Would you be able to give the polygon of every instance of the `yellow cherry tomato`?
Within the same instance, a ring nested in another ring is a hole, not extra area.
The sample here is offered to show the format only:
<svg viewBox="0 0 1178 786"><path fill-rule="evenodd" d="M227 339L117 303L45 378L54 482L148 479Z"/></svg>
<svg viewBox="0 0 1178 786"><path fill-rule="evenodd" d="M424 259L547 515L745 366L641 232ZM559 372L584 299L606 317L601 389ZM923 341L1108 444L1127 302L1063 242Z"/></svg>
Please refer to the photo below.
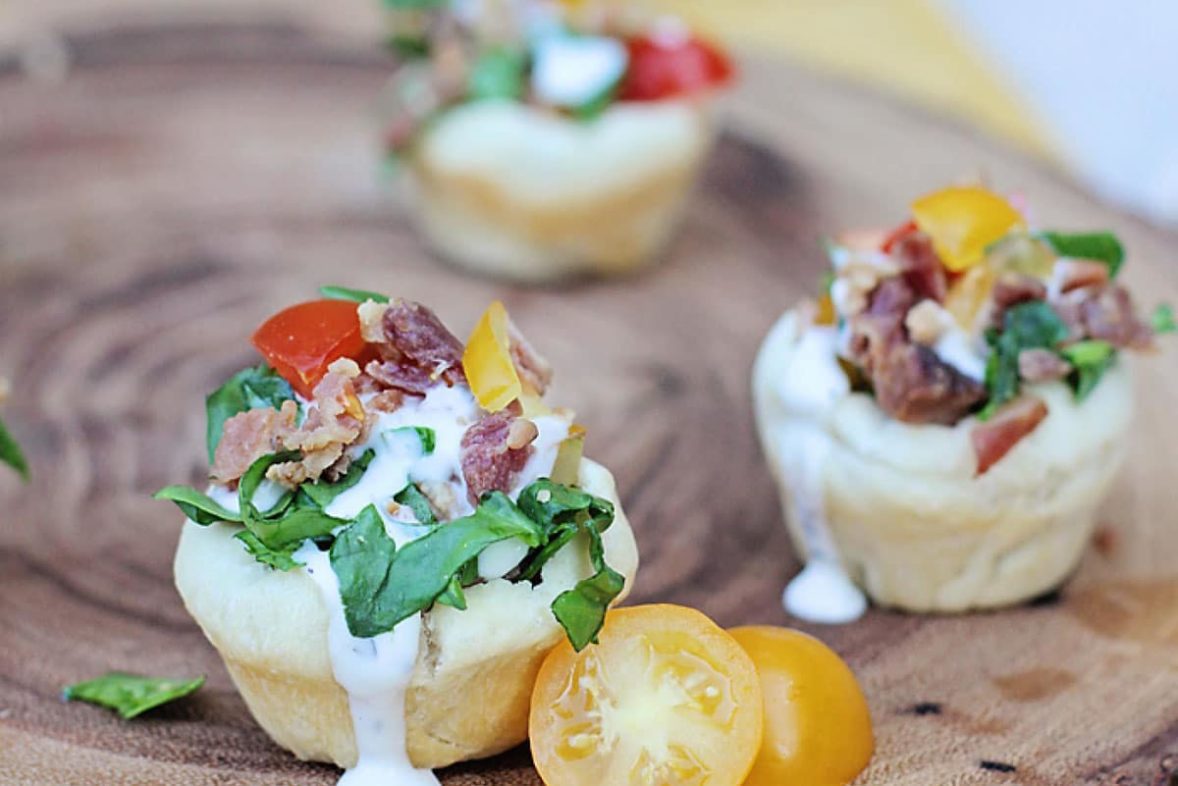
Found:
<svg viewBox="0 0 1178 786"><path fill-rule="evenodd" d="M853 673L838 655L817 639L795 630L765 626L733 628L730 633L754 660L762 687L765 709L763 746L744 786L846 786L866 767L874 751L874 738L867 702Z"/></svg>
<svg viewBox="0 0 1178 786"><path fill-rule="evenodd" d="M508 314L501 301L493 301L478 321L467 343L463 357L463 367L472 391L481 407L490 412L499 411L521 396L522 388L521 382L511 357Z"/></svg>
<svg viewBox="0 0 1178 786"><path fill-rule="evenodd" d="M911 206L914 220L920 230L930 236L935 250L947 268L954 272L961 272L981 261L988 246L1023 224L1022 216L1002 197L986 189L976 186L946 188L917 199Z"/></svg>
<svg viewBox="0 0 1178 786"><path fill-rule="evenodd" d="M578 653L564 640L545 658L533 692L529 729L534 764L548 786L740 786L760 749L763 710L759 681L752 660L730 635L697 610L671 605L650 605L611 610L596 644Z"/></svg>

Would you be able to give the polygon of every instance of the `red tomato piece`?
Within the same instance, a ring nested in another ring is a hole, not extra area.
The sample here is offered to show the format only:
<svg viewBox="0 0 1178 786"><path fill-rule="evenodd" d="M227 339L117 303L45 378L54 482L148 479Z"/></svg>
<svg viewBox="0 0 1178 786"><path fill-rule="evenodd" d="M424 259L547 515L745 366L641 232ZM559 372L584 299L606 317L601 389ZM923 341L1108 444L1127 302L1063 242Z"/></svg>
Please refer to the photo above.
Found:
<svg viewBox="0 0 1178 786"><path fill-rule="evenodd" d="M884 240L881 245L881 251L885 253L890 253L897 242L910 233L917 231L916 221L910 220L891 231Z"/></svg>
<svg viewBox="0 0 1178 786"><path fill-rule="evenodd" d="M624 101L654 101L696 93L728 83L734 75L734 68L730 59L719 49L697 38L657 35L636 37L628 42L630 62L619 92L619 98Z"/></svg>
<svg viewBox="0 0 1178 786"><path fill-rule="evenodd" d="M370 345L362 338L356 303L342 300L317 300L294 305L274 315L259 327L251 341L268 363L302 396L310 398L315 385L322 379L331 363L342 357L349 357L362 364L373 355Z"/></svg>

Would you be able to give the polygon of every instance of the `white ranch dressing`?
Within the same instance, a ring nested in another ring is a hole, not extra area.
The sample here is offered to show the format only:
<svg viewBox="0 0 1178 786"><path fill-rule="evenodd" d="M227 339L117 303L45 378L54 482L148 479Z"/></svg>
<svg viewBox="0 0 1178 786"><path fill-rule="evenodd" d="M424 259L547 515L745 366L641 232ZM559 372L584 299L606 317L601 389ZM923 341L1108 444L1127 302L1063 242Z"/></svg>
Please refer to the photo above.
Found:
<svg viewBox="0 0 1178 786"><path fill-rule="evenodd" d="M594 36L573 36L565 34L544 36L535 42L534 63L531 79L533 92L540 102L553 106L572 109L587 105L601 97L623 77L628 64L629 56L625 45L615 38Z"/></svg>
<svg viewBox="0 0 1178 786"><path fill-rule="evenodd" d="M788 430L780 435L779 455L786 473L792 480L791 517L797 524L806 546L808 564L785 588L782 603L790 614L810 622L830 624L847 623L859 618L867 609L867 599L845 573L836 544L830 533L825 513L824 467L833 448L832 439L822 427L838 401L850 393L849 381L835 359L841 337L835 327L801 326L802 332L779 381L777 392L784 407L797 417L791 419Z"/></svg>

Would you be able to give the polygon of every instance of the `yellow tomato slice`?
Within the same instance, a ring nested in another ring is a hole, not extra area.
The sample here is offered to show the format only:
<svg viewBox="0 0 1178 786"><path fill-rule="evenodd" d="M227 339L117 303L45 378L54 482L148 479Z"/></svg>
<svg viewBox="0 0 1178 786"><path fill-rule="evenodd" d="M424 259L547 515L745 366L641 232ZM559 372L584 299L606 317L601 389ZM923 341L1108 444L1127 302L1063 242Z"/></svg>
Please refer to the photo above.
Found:
<svg viewBox="0 0 1178 786"><path fill-rule="evenodd" d="M874 740L868 706L855 676L839 656L817 639L795 630L767 626L738 627L729 632L753 659L761 682L765 709L763 746L744 786L846 786L866 767L874 751Z"/></svg>
<svg viewBox="0 0 1178 786"><path fill-rule="evenodd" d="M521 396L522 386L511 357L508 314L501 301L493 301L478 321L467 343L463 357L463 366L470 387L481 407L490 412L499 411Z"/></svg>
<svg viewBox="0 0 1178 786"><path fill-rule="evenodd" d="M576 654L566 640L561 642L543 662L533 694L529 730L534 762L546 786L740 786L761 745L762 701L756 670L751 659L731 636L698 611L674 605L651 605L611 610L597 643Z"/></svg>
<svg viewBox="0 0 1178 786"><path fill-rule="evenodd" d="M911 205L913 217L919 229L931 237L935 251L947 268L954 272L961 272L982 260L986 247L1005 236L1009 231L1023 224L1022 216L1003 197L978 186L946 188L918 199Z"/></svg>

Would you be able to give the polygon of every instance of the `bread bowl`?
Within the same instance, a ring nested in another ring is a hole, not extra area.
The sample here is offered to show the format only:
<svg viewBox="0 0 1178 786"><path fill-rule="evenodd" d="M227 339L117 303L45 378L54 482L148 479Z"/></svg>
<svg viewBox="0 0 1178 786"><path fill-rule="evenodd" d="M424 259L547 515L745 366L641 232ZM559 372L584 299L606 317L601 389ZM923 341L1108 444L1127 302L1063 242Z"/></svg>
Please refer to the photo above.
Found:
<svg viewBox="0 0 1178 786"><path fill-rule="evenodd" d="M436 783L430 769L501 752L527 739L528 700L541 660L564 635L580 649L593 643L607 607L628 595L637 567L637 549L609 471L580 455L584 434L567 410L547 408L541 398L552 371L512 325L501 305L492 304L464 348L426 307L400 300L384 303L344 290L362 303L326 299L290 308L265 323L253 339L270 367L244 370L210 398L211 484L206 493L172 486L156 495L178 503L187 515L175 559L176 585L188 609L219 653L255 718L276 742L303 759L328 762L349 770L351 782Z"/></svg>
<svg viewBox="0 0 1178 786"><path fill-rule="evenodd" d="M878 604L916 612L959 612L1012 605L1053 590L1075 569L1123 460L1133 409L1133 386L1126 351L1153 349L1155 335L1173 325L1164 307L1151 322L1140 317L1117 277L1124 251L1108 233L1072 234L1032 230L1008 200L981 187L948 188L914 202L914 220L893 232L847 234L830 243L833 271L827 295L787 311L773 326L760 348L753 371L754 407L763 448L777 484L788 528L807 568L786 589L785 603L794 614L821 622L847 622L865 611L863 592Z"/></svg>
<svg viewBox="0 0 1178 786"><path fill-rule="evenodd" d="M537 3L521 3L512 13L486 5L478 16L462 15L443 3L421 34L417 49L427 56L403 66L394 78L386 103L389 148L407 176L412 213L426 242L441 257L469 271L528 282L549 282L584 275L606 275L630 272L656 261L672 236L714 137L713 96L731 78L732 68L725 55L675 22L639 23L608 13L592 20Z"/></svg>

